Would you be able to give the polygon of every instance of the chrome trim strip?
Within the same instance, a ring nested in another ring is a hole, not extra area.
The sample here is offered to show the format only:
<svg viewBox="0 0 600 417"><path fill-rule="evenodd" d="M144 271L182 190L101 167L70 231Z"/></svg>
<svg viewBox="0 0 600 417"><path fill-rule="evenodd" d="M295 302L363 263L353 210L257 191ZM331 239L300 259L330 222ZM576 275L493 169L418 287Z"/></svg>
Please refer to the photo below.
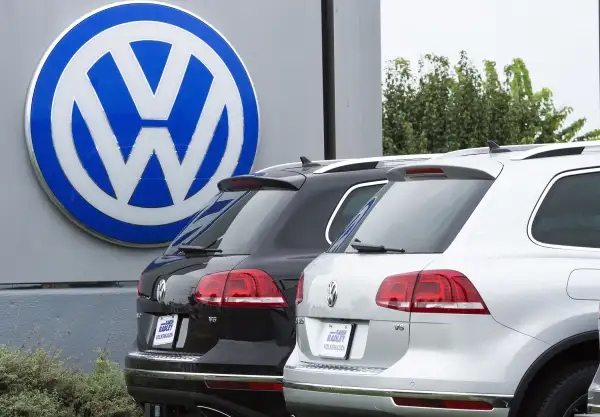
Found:
<svg viewBox="0 0 600 417"><path fill-rule="evenodd" d="M326 393L355 395L381 397L400 398L417 398L433 400L452 400L475 401L482 401L490 403L495 408L509 408L511 400L513 399L513 395L489 394L459 393L449 392L440 392L418 391L385 389L354 387L337 386L284 381L284 389L289 389L309 391Z"/></svg>
<svg viewBox="0 0 600 417"><path fill-rule="evenodd" d="M175 380L200 381L218 381L241 382L254 382L277 383L282 383L282 376L254 375L228 374L198 373L149 370L126 368L124 370L125 374L136 376L162 379Z"/></svg>
<svg viewBox="0 0 600 417"><path fill-rule="evenodd" d="M587 411L588 413L595 414L600 414L600 405L590 404L588 402Z"/></svg>
<svg viewBox="0 0 600 417"><path fill-rule="evenodd" d="M349 188L342 197L338 203L328 221L325 231L325 238L328 244L332 245L332 241L329 236L329 232L333 221L339 210L348 196L355 190L359 188L380 184L386 184L389 180L377 180L379 181L374 181L357 184Z"/></svg>
<svg viewBox="0 0 600 417"><path fill-rule="evenodd" d="M573 250L584 252L600 252L600 248L584 247L549 244L541 242L535 239L532 234L532 226L534 221L541 206L545 200L548 194L555 184L557 182L561 179L566 177L600 172L600 168L590 168L588 169L576 169L560 173L553 177L544 190L537 202L529 219L527 227L527 233L530 240L537 245L542 247L554 249Z"/></svg>
<svg viewBox="0 0 600 417"><path fill-rule="evenodd" d="M126 356L129 358L141 359L149 361L169 362L182 363L189 363L198 362L201 358L201 356L175 354L152 351L153 352L131 352Z"/></svg>
<svg viewBox="0 0 600 417"><path fill-rule="evenodd" d="M291 163L287 163L270 166L257 171L254 173L263 173L273 169L280 168L298 168L302 167L302 162L289 162ZM333 160L319 160L311 161L311 162L320 164L325 163L334 163L346 160L344 159L337 159Z"/></svg>
<svg viewBox="0 0 600 417"><path fill-rule="evenodd" d="M316 363L304 361L300 361L298 365L294 366L286 367L288 369L297 369L301 370L305 369L322 372L331 372L329 371L344 372L358 374L375 375L387 369L386 368L376 367L369 367L335 364L337 365L330 364Z"/></svg>
<svg viewBox="0 0 600 417"><path fill-rule="evenodd" d="M376 157L358 158L343 160L340 161L315 170L314 173L317 174L326 173L337 168L345 166L349 166L362 163L369 162L403 161L407 161L407 162L425 159L431 159L442 154L417 154L415 155L382 156Z"/></svg>

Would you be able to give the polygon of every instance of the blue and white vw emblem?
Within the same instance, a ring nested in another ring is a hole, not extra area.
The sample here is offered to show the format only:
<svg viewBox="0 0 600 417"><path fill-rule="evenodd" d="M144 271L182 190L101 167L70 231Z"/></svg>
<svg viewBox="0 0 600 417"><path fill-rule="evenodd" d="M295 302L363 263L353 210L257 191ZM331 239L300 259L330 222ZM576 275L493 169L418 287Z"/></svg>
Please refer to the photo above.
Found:
<svg viewBox="0 0 600 417"><path fill-rule="evenodd" d="M224 37L200 18L174 6L151 2L130 2L116 4L93 12L75 23L56 40L43 59L33 80L28 99L26 129L32 162L46 192L64 213L84 229L103 239L122 244L156 246L170 242L195 213L216 193L218 180L226 177L250 173L257 149L259 136L259 113L254 87L240 58Z"/></svg>

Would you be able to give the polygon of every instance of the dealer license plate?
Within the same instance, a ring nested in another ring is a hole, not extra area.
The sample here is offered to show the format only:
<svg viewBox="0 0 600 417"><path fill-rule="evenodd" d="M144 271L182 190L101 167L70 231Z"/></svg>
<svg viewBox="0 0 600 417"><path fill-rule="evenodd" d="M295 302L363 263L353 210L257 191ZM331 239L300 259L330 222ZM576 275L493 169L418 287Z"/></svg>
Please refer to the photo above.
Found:
<svg viewBox="0 0 600 417"><path fill-rule="evenodd" d="M349 351L348 352L352 336L353 324L342 324L326 323L323 329L320 356L324 358L337 359L347 359Z"/></svg>
<svg viewBox="0 0 600 417"><path fill-rule="evenodd" d="M175 333L177 325L177 315L170 315L168 316L161 316L157 321L153 344L154 347L159 346L171 345L175 338Z"/></svg>

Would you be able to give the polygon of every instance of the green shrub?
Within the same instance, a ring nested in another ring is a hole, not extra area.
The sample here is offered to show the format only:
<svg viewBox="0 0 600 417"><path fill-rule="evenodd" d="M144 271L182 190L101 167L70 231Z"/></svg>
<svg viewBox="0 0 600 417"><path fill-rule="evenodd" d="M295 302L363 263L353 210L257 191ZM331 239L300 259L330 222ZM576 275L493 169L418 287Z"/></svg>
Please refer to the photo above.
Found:
<svg viewBox="0 0 600 417"><path fill-rule="evenodd" d="M451 66L449 59L443 56L427 55L419 63L417 75L413 73L410 62L404 59L392 60L387 68L383 88L383 145L385 154L437 153L472 147L484 147L490 139L501 145L531 143L549 143L596 139L600 138L600 129L582 133L586 119L578 119L567 125L566 120L573 111L570 107L555 108L551 90L544 88L538 91L533 90L529 72L523 60L517 59L504 68L503 80L499 75L494 62L485 60L483 76L463 51L457 65Z"/></svg>
<svg viewBox="0 0 600 417"><path fill-rule="evenodd" d="M57 352L50 352L39 348L31 350L0 347L0 417L137 417L143 415L135 402L127 393L122 371L117 364L110 362L105 352L100 351L93 372L89 374L80 371L61 360Z"/></svg>

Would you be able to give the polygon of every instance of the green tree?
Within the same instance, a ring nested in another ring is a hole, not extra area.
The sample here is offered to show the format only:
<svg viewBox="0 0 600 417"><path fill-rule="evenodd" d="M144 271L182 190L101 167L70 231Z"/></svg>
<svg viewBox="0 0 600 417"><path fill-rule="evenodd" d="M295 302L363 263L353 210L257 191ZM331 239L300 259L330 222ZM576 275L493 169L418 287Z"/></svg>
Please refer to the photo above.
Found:
<svg viewBox="0 0 600 417"><path fill-rule="evenodd" d="M463 51L457 64L453 67L448 58L430 54L419 60L417 74L412 72L410 62L401 58L391 61L386 69L383 90L383 145L385 154L437 153L472 147L486 146L488 139L502 145L532 143L552 143L585 140L600 139L600 129L582 133L586 121L583 117L567 124L566 120L573 111L571 107L555 108L552 93L547 87L537 91L533 90L529 72L523 60L518 58L505 67L502 80L493 61L484 61L483 74L474 66Z"/></svg>

